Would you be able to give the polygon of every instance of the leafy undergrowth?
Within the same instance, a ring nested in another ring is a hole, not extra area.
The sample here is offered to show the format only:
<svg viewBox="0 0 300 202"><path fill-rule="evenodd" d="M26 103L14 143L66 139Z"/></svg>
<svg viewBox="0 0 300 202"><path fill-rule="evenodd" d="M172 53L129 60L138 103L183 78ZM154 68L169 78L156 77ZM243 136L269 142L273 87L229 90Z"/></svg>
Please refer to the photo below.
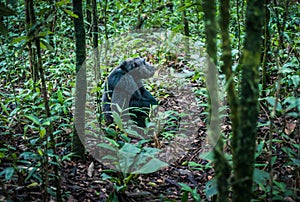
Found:
<svg viewBox="0 0 300 202"><path fill-rule="evenodd" d="M184 113L188 115L187 123L195 122L194 138L185 154L179 157L167 167L153 173L124 176L123 173L111 171L87 153L87 162L71 161L71 141L73 133L73 116L72 103L75 75L75 56L73 20L66 13L70 14L72 9L69 1L57 1L53 11L50 4L40 1L34 5L37 17L37 24L28 25L29 30L38 30L34 32L25 32L25 5L20 1L7 1L5 5L11 6L16 13L12 17L13 11L3 14L4 9L1 3L0 23L1 27L0 66L0 201L42 201L46 192L51 195L51 200L55 201L55 177L53 171L54 157L59 161L62 193L65 201L146 201L201 201L212 201L212 197L217 193L214 177L214 173L210 146L207 140L207 121L208 102L204 76L193 68L169 54L174 49L177 54L183 52L178 43L168 40L163 41L165 35L156 37L154 41L152 31L148 40L135 34L125 37L121 33L127 33L143 15L147 17L143 29L162 28L182 33L186 27L182 23L182 11L186 10L190 34L193 38L205 42L202 7L189 1L183 6L183 1L146 1L140 4L136 1L106 1L107 6L99 5L99 45L104 46L107 38L111 38L112 52L107 54L109 61L119 62L130 54L135 57L145 50L157 57L162 66L159 71L163 72L160 82L154 79L146 87L159 99L162 112L172 111L176 118L171 120L171 130L176 130L176 125ZM270 1L266 7L265 41L261 67L267 70L260 73L267 84L260 86L263 90L260 97L260 113L258 119L258 128L253 201L300 201L300 136L299 115L300 109L299 38L299 1ZM230 8L230 38L232 42L232 51L234 78L238 85L240 71L238 67L245 27L245 1L239 1ZM48 89L51 119L45 118L45 109L39 82L33 83L33 73L30 69L32 56L27 46L36 37L41 38L42 58ZM228 159L231 165L231 125L228 108L225 101L222 129ZM164 148L164 138L173 138L172 134L165 130L156 140L147 143ZM51 123L53 127L56 152L52 151L46 129ZM101 76L105 77L112 66L102 61L101 70L106 70ZM183 88L178 89L182 80L169 80L168 75L174 75L184 80ZM195 94L196 105L190 105L192 99ZM159 46L155 49L152 42L159 42ZM215 44L221 49L221 44L218 39ZM87 44L87 50L92 44L90 40ZM193 94L184 88L193 89ZM200 47L206 45L196 42ZM135 45L142 49L131 48ZM44 189L46 182L50 185ZM189 125L180 125L184 128Z"/></svg>
<svg viewBox="0 0 300 202"><path fill-rule="evenodd" d="M212 157L206 157L208 149L212 149L208 145L206 137L205 116L205 106L192 108L190 102L193 98L191 94L181 90L176 92L172 86L165 86L163 95L157 95L160 103L160 111L164 112L169 110L179 114L185 112L186 108L183 106L189 106L189 110L194 110L194 113L203 113L197 119L189 120L190 126L192 121L197 122L197 129L193 131L194 137L186 154L179 157L176 161L156 172L149 174L141 174L133 176L127 183L123 182L126 180L121 172L110 171L109 176L105 174L107 180L103 180L103 173L107 173L108 168L104 166L99 162L95 160L90 155L86 163L66 162L63 174L63 185L66 190L66 193L70 193L70 197L79 200L89 199L97 201L101 200L105 201L108 199L116 202L116 197L120 201L141 201L145 200L156 201L177 201L182 199L187 200L191 200L196 197L205 199L206 182L213 178L213 171L211 163L208 159ZM158 147L165 148L163 132L157 141L162 143ZM171 119L176 123L171 125L168 131L173 131L179 120ZM182 71L182 67L187 67L182 63L175 68L181 67L175 71ZM198 100L207 100L204 96L199 96ZM196 86L196 83L192 84L191 81L188 86ZM183 121L181 127L188 127ZM210 187L209 190L214 193L214 187ZM158 80L154 85L162 85ZM119 188L124 190L122 191L115 190ZM202 153L203 158L199 157Z"/></svg>
<svg viewBox="0 0 300 202"><path fill-rule="evenodd" d="M86 162L69 160L71 153L70 136L72 129L70 114L71 102L66 98L70 96L71 89L73 84L71 82L68 87L60 88L53 88L54 93L51 99L51 106L55 114L54 127L57 137L58 157L61 163L61 183L64 199L68 201L116 201L117 197L119 201L199 201L200 197L204 201L211 201L211 197L216 193L212 156L206 153L211 149L208 144L206 130L206 117L207 97L200 92L195 92L200 106L191 109L198 115L197 128L194 132L195 137L187 153L169 165L153 173L135 175L125 183L123 173L116 172L107 173L108 168L88 154ZM1 184L0 200L10 199L14 201L39 201L42 197L43 157L43 124L47 124L47 120L39 119L31 114L37 114L41 101L38 88L29 88L34 84L28 83L22 88L15 89L19 92L11 100L5 88L0 91L3 96L0 110L2 115L1 140ZM272 108L271 100L268 102L262 102L258 125L259 125L257 147L257 162L254 176L255 184L255 199L261 201L268 197L270 189L270 180L268 161L272 160L273 190L273 201L295 201L299 200L299 158L299 128L295 116L287 116L278 112L270 125L270 115ZM180 91L173 93L172 85L164 89L164 94L156 94L164 111L169 110L181 112L183 106L188 105L187 101L191 99L191 94ZM222 129L225 139L229 142L231 128L228 114L225 114ZM186 78L185 85L197 87L198 90L204 88L203 83L194 82L190 73ZM175 65L171 62L165 66L169 68L173 67L177 73L190 69L182 63ZM272 144L273 152L269 151L269 140L268 131L273 130L269 127L275 127L277 132L273 134ZM156 88L162 83L158 83L151 87ZM122 191L117 190L123 184ZM230 153L230 146L225 149ZM48 192L53 193L52 186ZM52 158L51 151L47 151ZM32 105L38 107L32 109ZM29 90L25 90L27 85ZM15 134L12 139L11 134ZM162 142L162 137L158 140ZM231 159L230 154L227 159Z"/></svg>

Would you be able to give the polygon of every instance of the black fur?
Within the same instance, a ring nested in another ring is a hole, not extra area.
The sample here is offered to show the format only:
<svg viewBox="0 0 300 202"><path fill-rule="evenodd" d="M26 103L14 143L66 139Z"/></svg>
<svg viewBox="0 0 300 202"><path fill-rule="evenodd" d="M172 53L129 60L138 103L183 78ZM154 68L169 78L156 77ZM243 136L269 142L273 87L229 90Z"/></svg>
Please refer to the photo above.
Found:
<svg viewBox="0 0 300 202"><path fill-rule="evenodd" d="M108 124L112 123L113 119L110 112L115 109L115 104L117 104L123 109L130 107L135 107L140 108L137 110L130 110L130 113L136 114L130 118L137 122L138 126L145 127L145 120L149 113L150 105L157 105L158 103L151 93L144 88L142 81L142 79L146 79L152 77L155 71L154 67L147 62L141 58L135 58L133 59L129 59L125 61L120 65L113 70L109 75L105 83L105 90L103 94L102 100L103 104L102 109L105 114L105 119Z"/></svg>

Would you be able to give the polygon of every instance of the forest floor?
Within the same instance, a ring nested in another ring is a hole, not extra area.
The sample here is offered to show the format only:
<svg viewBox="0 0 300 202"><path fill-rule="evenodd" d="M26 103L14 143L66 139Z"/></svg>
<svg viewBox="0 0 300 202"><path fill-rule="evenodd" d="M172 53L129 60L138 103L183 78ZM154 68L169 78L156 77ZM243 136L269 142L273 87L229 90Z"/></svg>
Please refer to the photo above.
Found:
<svg viewBox="0 0 300 202"><path fill-rule="evenodd" d="M210 162L199 157L200 153L207 153L208 144L206 126L204 121L205 117L203 114L197 121L197 128L194 132L194 138L186 154L182 156L168 166L156 172L149 174L141 174L132 179L126 188L125 192L117 194L119 201L180 201L183 196L182 186L178 183L184 183L188 185L193 189L197 188L199 194L205 199L206 183L212 179L214 175L214 171ZM106 201L110 193L114 192L113 184L110 180L103 181L101 174L105 167L99 162L94 160L92 156L88 156L86 163L74 162L65 162L63 172L62 170L63 181L62 185L65 190L71 194L69 201ZM160 106L164 111L171 110L179 112L183 112L182 106L191 106L188 101L193 99L190 93L185 93L180 91L171 93L168 97L160 99ZM187 162L197 162L197 169L191 169ZM194 111L199 114L205 111L204 107L197 107ZM91 164L93 165L93 176L89 178L88 174ZM186 66L181 63L180 67L176 67L178 71ZM115 173L116 177L123 174ZM188 201L193 201L190 195ZM189 86L194 86L195 84L190 83ZM169 66L175 65L172 62ZM206 98L200 98L202 101Z"/></svg>
<svg viewBox="0 0 300 202"><path fill-rule="evenodd" d="M182 186L178 183L184 183L190 186L192 189L197 188L197 192L201 197L203 201L212 201L207 195L216 193L216 188L214 183L210 183L214 177L214 171L212 162L202 159L200 154L206 152L205 147L207 144L206 136L207 137L205 125L199 131L195 140L192 144L187 154L183 156L169 166L158 171L150 174L139 175L128 184L125 192L118 195L119 201L129 201L136 202L148 200L149 201L181 201L183 195ZM76 162L65 162L62 169L63 189L71 195L68 201L106 201L108 197L114 190L112 181L102 181L101 173L105 168L99 162L88 156L86 163ZM284 137L276 137L286 143L273 143L279 152L272 154L278 158L273 166L274 177L278 182L282 182L287 185L280 190L278 194L286 201L294 202L298 199L288 196L284 196L290 188L297 188L299 185L299 177L297 177L297 172L292 166L288 166L287 154L280 150L290 143L285 141ZM269 159L268 153L263 152L257 159L257 164L263 165L261 169L267 171L267 163ZM259 129L259 139L264 139L269 128L265 126ZM197 170L193 167L189 166L187 162L195 162L201 165ZM92 162L94 166L93 176L89 178L88 173ZM293 122L289 122L290 128L285 130L293 130L294 126ZM188 201L195 201L189 192ZM257 199L263 191L256 190ZM260 114L262 119L264 114ZM280 124L279 119L277 124ZM229 125L226 130L230 128Z"/></svg>
<svg viewBox="0 0 300 202"><path fill-rule="evenodd" d="M187 153L179 158L168 166L156 172L149 174L139 174L132 178L126 186L125 191L117 194L119 201L161 201L180 201L187 195L187 201L195 201L192 197L191 193L184 193L182 186L178 183L183 183L194 189L196 188L198 193L203 201L211 201L210 196L217 192L213 182L214 174L213 164L210 160L202 158L200 154L207 152L207 129L204 121L205 117L200 116L197 130L195 130L195 137ZM101 175L106 168L98 161L94 159L91 155L87 154L86 162L66 160L62 162L61 169L61 184L65 201L71 202L80 201L107 201L111 193L115 192L114 183L110 180L103 180ZM298 151L290 151L287 148L292 148L290 144L299 144L299 135L296 134L297 129L296 120L282 116L278 116L273 122L277 128L283 128L283 133L274 133L272 138L277 140L273 142L274 149L271 157L276 157L273 166L273 173L274 179L280 183L284 183L285 187L277 190L279 195L286 201L296 201L299 199L285 195L287 190L292 190L299 189L300 181L299 174L294 166L288 164L289 158L288 159L289 151L294 153ZM257 140L258 144L257 164L261 170L268 171L268 162L270 158L270 154L267 149L268 145L266 143L269 137L270 125L266 124L269 119L270 111L262 104L260 108L258 136ZM18 185L14 182L12 183L4 182L0 191L0 201L4 201L3 190L7 190L13 201L40 201L42 197L41 186L30 186ZM180 99L175 95L161 99L160 101L165 109L178 111L185 101L191 98L180 95ZM228 137L231 130L228 115L222 127L222 132ZM257 200L265 191L261 188L257 188L255 192ZM12 162L7 161L0 164L0 170L10 166ZM21 135L19 139L14 139L16 145L23 145L23 140ZM200 107L196 109L198 114L205 111L204 107ZM121 173L114 173L116 179L120 177ZM195 162L198 166L191 166L190 162ZM25 149L18 147L21 153ZM229 151L229 146L226 146L225 150ZM278 183L276 187L281 187ZM295 141L290 142L291 138ZM207 98L198 98L204 100Z"/></svg>
<svg viewBox="0 0 300 202"><path fill-rule="evenodd" d="M210 196L217 192L213 181L214 175L213 163L202 158L201 154L207 152L207 132L205 122L201 121L205 117L201 117L198 129L196 136L187 153L168 166L156 172L150 174L138 175L127 184L126 191L118 194L119 201L129 201L136 202L148 200L149 201L181 201L184 196L184 192L180 183L185 183L193 189L196 188L198 193L203 201L211 201ZM74 162L65 162L62 170L63 188L71 195L68 201L106 201L110 193L114 191L113 184L110 180L102 181L101 173L105 168L99 162L88 156L86 163ZM297 199L289 196L284 196L289 189L299 186L299 178L297 178L297 172L293 167L288 165L288 154L284 152L284 148L293 143L287 141L286 137L274 134L276 141L272 144L276 149L271 156L277 158L273 166L274 179L279 182L283 182L287 187L281 190L273 189L277 190L282 197L279 201L283 199L290 202L297 201ZM259 165L261 170L268 171L269 154L264 148L268 146L265 142L268 138L269 125L265 124L269 118L268 114L265 108L261 106L262 110L260 111L259 120L261 124L258 131L258 150L257 165ZM274 122L277 127L285 128L285 133L295 139L295 142L300 141L296 134L296 122L292 119L288 119L284 121L282 117L278 117ZM169 109L177 110L184 100L189 100L189 97L180 97L180 100L176 99L177 96L172 96L167 98L162 102L164 106ZM227 136L231 131L228 116L224 122L222 128L222 132ZM93 176L89 178L88 173L92 162L94 165ZM264 194L260 187L255 193L258 200L260 196ZM189 192L187 201L195 201ZM195 167L189 165L188 162L195 162L199 164ZM199 111L203 112L205 108L200 108ZM225 149L229 152L228 145Z"/></svg>

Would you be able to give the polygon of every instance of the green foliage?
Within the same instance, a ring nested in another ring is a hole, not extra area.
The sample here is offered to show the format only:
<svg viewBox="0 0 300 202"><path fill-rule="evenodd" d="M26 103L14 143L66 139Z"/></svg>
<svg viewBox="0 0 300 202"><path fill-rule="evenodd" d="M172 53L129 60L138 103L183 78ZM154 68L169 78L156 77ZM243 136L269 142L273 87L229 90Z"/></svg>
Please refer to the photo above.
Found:
<svg viewBox="0 0 300 202"><path fill-rule="evenodd" d="M122 123L122 116L130 114L128 113L123 113L119 107L119 112L114 111L113 115L116 125L118 129L114 129L114 123L109 127L103 129L106 134L106 139L107 143L99 143L98 146L116 153L112 156L110 155L103 157L107 159L113 160L112 164L116 165L116 168L123 173L144 173L144 174L153 172L163 167L167 165L155 157L159 150L160 149L148 147L144 147L143 144L148 143L152 137L144 135L149 133L149 129L152 130L158 130L154 128L154 122L149 121L145 124L148 126L144 129L140 128L133 128L129 127L128 123ZM131 143L131 139L140 138L136 143ZM151 138L146 140L145 137ZM132 170L132 168L136 168L136 170Z"/></svg>
<svg viewBox="0 0 300 202"><path fill-rule="evenodd" d="M70 142L73 129L72 91L75 81L74 29L73 18L79 17L72 12L71 1L59 1L52 4L42 1L35 2L36 24L30 24L26 33L25 23L24 1L8 1L6 5L0 4L0 157L0 186L4 183L9 195L13 195L14 190L21 185L28 189L33 187L39 189L44 182L45 172L58 160L58 164L71 159ZM261 112L258 123L259 132L256 148L256 167L254 171L254 200L265 201L272 189L272 200L285 200L289 197L296 201L299 190L291 182L299 170L299 140L297 136L300 106L299 91L300 82L299 71L300 20L299 3L295 1L277 1L277 6L272 1L267 7L270 14L267 24L269 36L264 36L268 41L268 47L266 63L267 75L267 86L260 89ZM185 0L185 5L180 1L143 1L135 0L130 3L126 1L108 1L106 6L104 1L98 2L100 38L100 44L103 49L108 39L110 39L135 28L140 18L144 16L145 21L140 29L162 28L184 33L182 14L184 10L189 23L191 37L204 43L203 9L199 1ZM103 179L114 183L114 191L109 200L118 201L118 194L123 193L135 182L140 173L146 174L158 170L167 165L155 157L159 149L144 146L154 143L151 138L145 138L133 128L129 128L122 120L128 113L113 113L116 123L107 127L101 124L106 135L105 142L98 145L102 149L110 150L118 155L105 156L117 167L119 171L106 170L102 175ZM168 62L182 60L175 35L162 42L158 49L151 49L151 41L146 41L134 34L131 39L120 37L109 41L113 53L108 63L101 64L101 78L106 77L112 67L129 56L144 56L151 55L154 62L172 75L176 74L177 69L169 66ZM233 62L234 82L239 88L241 51L245 34L245 1L230 1L230 35ZM45 117L40 81L33 82L27 46L37 38L41 39L40 44L43 52L42 56L48 89L51 113L49 118ZM159 130L158 140L168 141L175 138L178 128L177 121L188 115L167 109L156 118L147 120L147 127L143 133ZM194 92L198 100L198 107L209 108L207 90L202 87L206 79L201 69L195 68L198 64L191 64L192 71L180 74L180 78L190 80L198 89ZM181 81L173 82L164 79L160 82L150 82L147 88L161 100L167 99L172 96L172 89L182 85ZM202 153L200 157L208 163L186 162L182 164L192 170L205 171L212 168L213 156ZM180 182L182 189L182 201L187 201L189 195L196 201L200 200L197 187L193 188ZM215 178L206 184L206 197L210 198L218 193ZM54 129L56 154L47 146L50 142L46 128L51 125ZM50 175L49 193L53 193L52 186L57 176ZM230 134L225 134L227 139L226 150L232 150ZM205 123L209 111L202 111L200 116ZM226 124L231 125L229 117L225 114ZM216 44L219 50L221 45L218 38ZM48 159L50 166L45 168L46 159ZM271 176L270 167L277 175ZM273 134L273 139L269 139L267 133ZM231 164L231 156L225 156ZM286 173L276 172L282 168ZM123 52L132 51L127 56ZM103 88L98 86L96 93ZM162 200L167 200L165 196L161 196ZM138 167L138 171L131 168ZM87 49L91 48L88 42Z"/></svg>
<svg viewBox="0 0 300 202"><path fill-rule="evenodd" d="M217 183L216 178L213 178L213 179L207 182L205 186L206 186L206 191L205 189L206 197L207 199L211 198L216 195L218 194Z"/></svg>
<svg viewBox="0 0 300 202"><path fill-rule="evenodd" d="M0 4L0 17L5 16L11 16L15 14L14 10L11 9L7 7L1 3ZM6 36L8 35L8 31L6 27L5 26L1 20L0 22L0 33Z"/></svg>
<svg viewBox="0 0 300 202"><path fill-rule="evenodd" d="M110 170L106 170L102 176L102 180L108 180L114 183L114 188L115 192L111 193L110 198L112 200L119 194L127 190L128 185L134 182L138 175L152 173L168 165L156 157L160 150L160 149L147 146L153 141L152 136L145 136L145 134L151 134L150 130L159 130L157 121L161 121L161 116L168 117L174 112L168 111L164 112L157 118L147 121L145 130L141 128L137 131L135 128L130 128L127 122L122 122L122 116L131 115L127 112L123 112L121 108L116 108L119 110L112 113L115 121L116 122L108 127L104 127L104 131L106 135L105 142L97 144L103 150L107 150L109 154L104 156L102 159L111 162L108 164L116 166L114 167L118 172ZM156 135L164 139L174 138L175 136L174 131L166 131L170 125L168 122L172 122L175 117L162 121L165 125L165 129L159 134ZM191 193L194 198L200 197L198 196L196 187ZM168 133L171 136L167 136Z"/></svg>
<svg viewBox="0 0 300 202"><path fill-rule="evenodd" d="M193 199L198 202L201 202L201 198L199 194L197 192L198 188L197 190L197 187L193 189L189 186L183 183L178 183L182 188L180 189L184 191L181 201L182 202L187 202L188 200L188 193L190 193Z"/></svg>
<svg viewBox="0 0 300 202"><path fill-rule="evenodd" d="M56 53L59 44L64 44L65 48L70 47L59 34L55 36L50 30L48 25L53 19L54 14L50 7L44 4L40 4L44 9L38 7L37 18L37 24L33 25L28 29L32 30L29 35L25 36L24 27L24 8L20 5L16 7L16 17L9 17L13 24L5 22L11 31L6 39L1 40L1 47L0 52L1 62L0 66L1 78L0 132L1 140L1 163L6 163L8 167L1 174L0 180L6 183L10 182L11 186L7 194L12 195L11 191L15 190L18 184L24 185L27 190L33 187L40 187L44 182L44 172L49 172L45 170L45 157L49 158L50 165L57 164L55 158L60 163L70 158L71 153L65 153L65 155L60 155L54 154L52 150L46 147L50 140L45 138L47 133L46 129L50 124L55 127L54 134L56 138L55 147L60 149L61 154L64 152L65 148L70 146L68 142L61 142L62 139L69 136L71 128L71 119L69 116L72 103L71 96L71 88L74 81L70 80L68 75L74 74L69 57L62 57ZM39 82L35 83L32 81L28 65L26 44L38 36L41 40L41 47L47 53L44 58L47 75L47 80L50 80L48 87L50 98L51 118L45 118L43 102ZM56 176L50 176L49 180L51 183L56 180ZM33 31L38 29L42 30L39 32ZM50 187L49 192L53 193ZM66 34L62 30L61 34Z"/></svg>

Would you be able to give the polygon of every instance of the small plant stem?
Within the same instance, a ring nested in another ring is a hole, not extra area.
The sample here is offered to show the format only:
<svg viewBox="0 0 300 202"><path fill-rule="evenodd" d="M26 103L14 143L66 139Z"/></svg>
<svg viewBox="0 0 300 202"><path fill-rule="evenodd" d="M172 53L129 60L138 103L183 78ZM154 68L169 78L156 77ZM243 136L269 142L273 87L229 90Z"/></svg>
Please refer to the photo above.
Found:
<svg viewBox="0 0 300 202"><path fill-rule="evenodd" d="M273 109L271 113L270 119L270 123L269 128L270 128L269 139L269 168L270 180L269 184L270 188L269 197L269 201L272 201L273 191L273 176L272 161L273 151L272 153L273 141L273 132L272 134L273 128L273 121L276 114L276 110L280 93L281 87L281 76L282 76L281 72L279 72L278 83L276 94L275 101ZM280 65L279 58L277 58L277 65L278 69L280 69Z"/></svg>

